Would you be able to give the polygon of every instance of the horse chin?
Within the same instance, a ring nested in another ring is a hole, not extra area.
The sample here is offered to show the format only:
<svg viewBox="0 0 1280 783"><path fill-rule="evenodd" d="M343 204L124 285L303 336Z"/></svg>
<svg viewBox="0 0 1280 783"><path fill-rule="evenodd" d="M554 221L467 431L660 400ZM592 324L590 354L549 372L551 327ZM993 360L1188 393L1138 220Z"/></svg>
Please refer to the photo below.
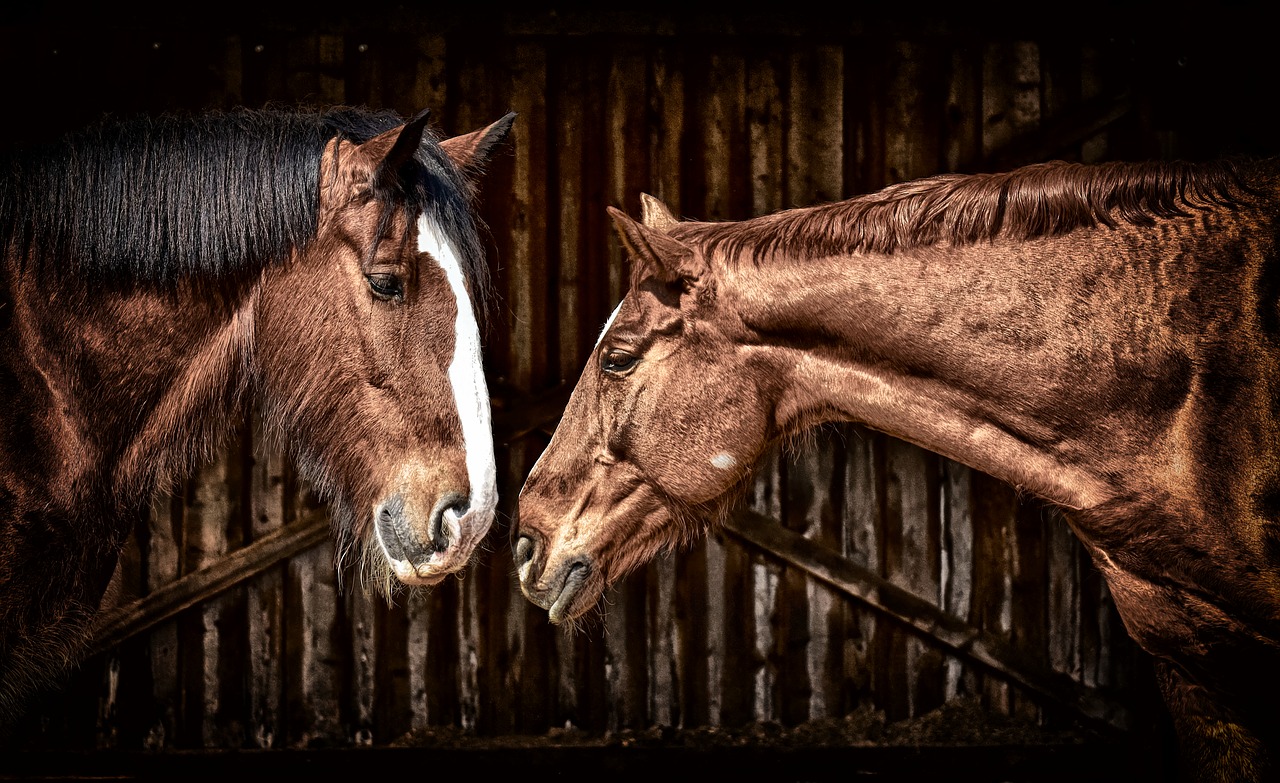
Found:
<svg viewBox="0 0 1280 783"><path fill-rule="evenodd" d="M571 621L584 614L595 604L601 591L588 589L591 582L592 570L586 563L577 562L573 564L565 578L559 593L547 608L550 622L554 624Z"/></svg>
<svg viewBox="0 0 1280 783"><path fill-rule="evenodd" d="M421 573L410 564L404 561L398 561L391 564L396 579L404 585L410 587L432 587L441 583L450 572Z"/></svg>

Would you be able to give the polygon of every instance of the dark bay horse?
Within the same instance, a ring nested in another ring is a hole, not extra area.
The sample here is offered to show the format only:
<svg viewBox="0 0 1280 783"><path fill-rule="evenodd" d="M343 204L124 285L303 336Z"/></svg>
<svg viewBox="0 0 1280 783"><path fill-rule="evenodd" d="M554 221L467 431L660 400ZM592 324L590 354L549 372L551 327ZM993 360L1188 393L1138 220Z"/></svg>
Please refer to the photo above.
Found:
<svg viewBox="0 0 1280 783"><path fill-rule="evenodd" d="M495 517L496 483L488 394L481 362L478 320L488 278L475 202L480 174L514 121L514 114L469 134L444 139L429 128L426 111L406 121L390 112L335 107L236 111L103 121L43 147L13 153L0 160L0 395L0 725L15 718L35 691L52 685L76 663L128 532L159 488L185 476L220 448L245 403L260 404L266 426L332 508L338 567L349 561L386 597L403 586L431 585L466 567Z"/></svg>
<svg viewBox="0 0 1280 783"><path fill-rule="evenodd" d="M1204 163L1040 164L1001 174L946 175L895 185L871 195L734 222L679 221L659 201L644 195L642 222L608 209L632 265L631 288L605 328L552 439L522 488L513 539L521 589L558 624L591 610L607 587L663 550L696 540L721 521L767 446L825 421L856 421L983 471L1062 507L1107 583L1130 635L1154 657L1189 779L1200 781L1274 780L1280 749L1280 262L1280 161L1221 161Z"/></svg>

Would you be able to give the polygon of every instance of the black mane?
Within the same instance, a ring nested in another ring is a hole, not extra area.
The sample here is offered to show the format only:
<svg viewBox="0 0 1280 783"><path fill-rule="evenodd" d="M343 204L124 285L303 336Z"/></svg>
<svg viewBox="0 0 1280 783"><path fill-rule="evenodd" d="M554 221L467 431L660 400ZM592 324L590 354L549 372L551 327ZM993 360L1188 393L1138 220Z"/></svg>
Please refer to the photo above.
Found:
<svg viewBox="0 0 1280 783"><path fill-rule="evenodd" d="M45 273L72 273L103 281L170 283L182 279L222 281L285 259L291 250L304 247L315 235L318 221L320 164L326 143L336 137L362 142L404 121L394 112L345 107L319 109L241 109L200 114L106 119L53 143L0 158L0 251L16 251ZM478 281L476 292L484 292L487 268L471 209L472 191L428 130L402 190L376 193L388 207L430 212L457 245L465 271Z"/></svg>

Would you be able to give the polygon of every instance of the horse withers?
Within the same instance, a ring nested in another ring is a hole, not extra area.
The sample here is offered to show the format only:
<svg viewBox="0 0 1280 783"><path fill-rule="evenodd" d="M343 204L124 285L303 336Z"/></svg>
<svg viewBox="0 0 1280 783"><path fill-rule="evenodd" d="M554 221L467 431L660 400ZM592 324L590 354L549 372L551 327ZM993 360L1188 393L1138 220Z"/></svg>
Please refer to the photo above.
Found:
<svg viewBox="0 0 1280 783"><path fill-rule="evenodd" d="M1280 748L1280 680L1280 438L1280 162L1037 164L1001 174L946 175L895 185L863 197L738 221L680 221L656 198L642 196L642 221L608 210L632 266L631 288L604 329L552 438L521 489L512 537L521 590L558 624L592 611L607 587L661 552L696 540L722 521L768 446L826 421L855 421L955 460L1061 506L1104 577L1128 632L1153 658L1190 780L1245 781L1275 779Z"/></svg>
<svg viewBox="0 0 1280 783"><path fill-rule="evenodd" d="M515 120L513 114L472 133L444 139L429 127L426 111L407 120L392 113L344 107L297 108L105 120L43 147L13 153L0 162L0 243L4 261L0 303L0 713L0 723L17 716L35 691L53 685L75 665L123 543L156 491L182 478L223 445L244 405L257 403L267 430L331 507L337 568L350 561L386 599L403 586L430 586L467 566L495 518L496 482L488 394L481 361L479 321L488 279L475 201L480 174Z"/></svg>

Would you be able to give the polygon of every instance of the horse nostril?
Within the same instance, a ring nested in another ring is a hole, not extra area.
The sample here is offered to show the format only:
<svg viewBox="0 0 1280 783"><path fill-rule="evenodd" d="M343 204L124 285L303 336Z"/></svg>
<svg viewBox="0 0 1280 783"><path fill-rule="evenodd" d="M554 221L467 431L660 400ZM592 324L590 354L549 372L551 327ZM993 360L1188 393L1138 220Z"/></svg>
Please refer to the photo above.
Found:
<svg viewBox="0 0 1280 783"><path fill-rule="evenodd" d="M523 535L517 540L514 552L515 565L519 568L532 561L535 554L536 546L531 536Z"/></svg>
<svg viewBox="0 0 1280 783"><path fill-rule="evenodd" d="M461 533L459 521L469 508L469 498L458 493L449 493L438 501L432 513L429 530L431 545L436 552L445 552L457 539Z"/></svg>

